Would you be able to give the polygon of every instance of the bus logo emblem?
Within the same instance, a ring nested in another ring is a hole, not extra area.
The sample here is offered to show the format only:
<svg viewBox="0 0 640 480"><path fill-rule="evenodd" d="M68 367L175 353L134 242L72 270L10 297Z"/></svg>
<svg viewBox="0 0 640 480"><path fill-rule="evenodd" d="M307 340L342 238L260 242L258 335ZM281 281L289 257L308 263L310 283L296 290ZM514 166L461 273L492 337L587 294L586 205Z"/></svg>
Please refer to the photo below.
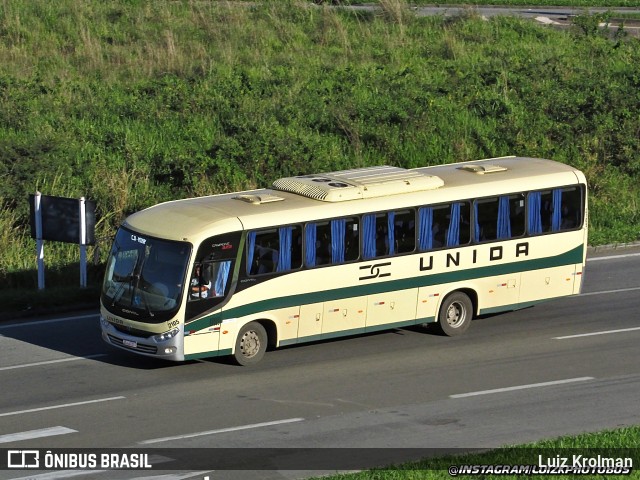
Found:
<svg viewBox="0 0 640 480"><path fill-rule="evenodd" d="M387 277L391 275L391 273L381 273L380 271L381 267L385 267L391 265L391 262L384 262L386 263L381 263L369 265L365 265L360 267L359 266L360 270L369 270L370 275L364 276L359 278L359 280L366 280L370 279L377 278Z"/></svg>

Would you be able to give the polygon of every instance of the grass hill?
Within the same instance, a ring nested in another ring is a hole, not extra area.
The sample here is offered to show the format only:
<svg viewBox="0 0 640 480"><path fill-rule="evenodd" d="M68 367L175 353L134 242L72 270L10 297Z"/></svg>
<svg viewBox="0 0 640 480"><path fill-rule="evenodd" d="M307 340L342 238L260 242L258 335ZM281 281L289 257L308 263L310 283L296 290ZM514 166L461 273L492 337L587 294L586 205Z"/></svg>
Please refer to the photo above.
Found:
<svg viewBox="0 0 640 480"><path fill-rule="evenodd" d="M634 241L640 238L640 47L637 39L593 28L594 18L586 15L570 30L557 30L517 18L498 17L486 20L471 13L452 17L417 17L403 1L384 0L377 11L336 9L325 5L283 0L251 3L129 0L94 2L75 0L6 0L0 4L0 286L31 289L36 285L34 243L29 237L27 196L37 190L48 195L86 197L98 203L98 246L89 252L97 265L91 278L95 286L115 228L125 215L164 200L264 186L281 176L384 164L411 167L505 155L539 156L569 163L585 171L590 184L590 243ZM77 246L47 243L48 285L77 285Z"/></svg>

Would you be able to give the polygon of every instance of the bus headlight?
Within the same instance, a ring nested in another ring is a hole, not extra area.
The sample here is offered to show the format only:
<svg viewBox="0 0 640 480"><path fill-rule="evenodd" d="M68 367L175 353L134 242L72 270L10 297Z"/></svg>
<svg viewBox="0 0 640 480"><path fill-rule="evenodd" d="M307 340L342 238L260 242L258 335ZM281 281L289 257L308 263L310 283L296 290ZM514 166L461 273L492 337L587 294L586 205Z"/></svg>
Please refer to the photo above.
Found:
<svg viewBox="0 0 640 480"><path fill-rule="evenodd" d="M110 324L101 314L100 317L100 322L103 329L105 329L109 328Z"/></svg>
<svg viewBox="0 0 640 480"><path fill-rule="evenodd" d="M153 336L154 340L157 342L164 342L174 337L179 333L179 328L175 328L167 332Z"/></svg>

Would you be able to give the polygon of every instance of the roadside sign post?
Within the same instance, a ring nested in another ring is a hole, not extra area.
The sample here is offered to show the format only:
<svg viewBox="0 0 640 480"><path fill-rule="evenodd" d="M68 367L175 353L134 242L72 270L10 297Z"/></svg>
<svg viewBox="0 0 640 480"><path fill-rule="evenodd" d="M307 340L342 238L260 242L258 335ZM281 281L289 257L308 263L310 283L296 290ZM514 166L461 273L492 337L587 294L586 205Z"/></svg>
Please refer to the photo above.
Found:
<svg viewBox="0 0 640 480"><path fill-rule="evenodd" d="M96 206L94 201L86 201L85 196L79 199L49 196L36 192L35 196L30 194L31 219L31 235L36 241L38 277L38 290L45 289L44 252L44 240L56 241L76 244L80 245L80 287L87 288L87 245L95 245L95 214Z"/></svg>
<svg viewBox="0 0 640 480"><path fill-rule="evenodd" d="M79 230L80 236L79 240L80 248L80 286L85 289L87 285L87 267L86 244L86 212L85 197L81 197L79 203L79 214L80 226Z"/></svg>
<svg viewBox="0 0 640 480"><path fill-rule="evenodd" d="M36 245L37 264L38 276L38 289L41 290L45 288L44 265L44 243L42 237L42 225L41 202L41 193L36 191L34 202Z"/></svg>

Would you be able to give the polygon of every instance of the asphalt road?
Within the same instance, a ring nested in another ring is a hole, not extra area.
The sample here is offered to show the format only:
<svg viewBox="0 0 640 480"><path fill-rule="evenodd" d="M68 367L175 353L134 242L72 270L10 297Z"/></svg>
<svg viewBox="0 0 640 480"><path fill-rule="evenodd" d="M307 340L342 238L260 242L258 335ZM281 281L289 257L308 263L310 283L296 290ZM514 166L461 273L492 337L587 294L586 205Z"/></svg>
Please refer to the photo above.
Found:
<svg viewBox="0 0 640 480"><path fill-rule="evenodd" d="M580 15L591 15L605 13L610 15L609 25L601 24L602 27L606 27L615 32L622 23L626 32L633 36L640 36L640 21L625 19L629 14L640 15L640 9L633 7L592 7L588 8L580 7L547 6L535 7L482 6L456 5L444 5L422 6L414 8L415 14L419 16L435 16L452 17L464 15L475 14L487 19L498 16L517 16L546 25L558 28L565 28L571 25L574 18ZM347 6L350 10L375 10L377 7L371 5Z"/></svg>
<svg viewBox="0 0 640 480"><path fill-rule="evenodd" d="M0 449L107 448L131 447L133 452L149 448L275 448L386 447L426 449L406 452L432 454L447 449L487 448L640 423L640 356L640 247L600 253L588 261L583 294L520 311L476 319L465 336L450 338L411 328L284 349L268 353L262 363L253 368L239 367L220 359L177 364L160 362L114 350L101 342L96 312L32 321L0 323ZM218 465L201 465L194 456L192 465L173 471L84 471L62 468L56 472L16 470L0 471L0 479L17 478L47 479L80 478L96 479L192 479L251 478L248 471L221 472ZM277 464L269 470L253 472L254 478L300 478L307 475L302 466L324 470L355 468L335 451L320 455L270 459ZM246 456L246 468L255 468L250 458L259 451L206 449L209 458ZM162 451L151 461L159 468L169 465L175 451ZM375 450L365 451L373 462L389 459Z"/></svg>

